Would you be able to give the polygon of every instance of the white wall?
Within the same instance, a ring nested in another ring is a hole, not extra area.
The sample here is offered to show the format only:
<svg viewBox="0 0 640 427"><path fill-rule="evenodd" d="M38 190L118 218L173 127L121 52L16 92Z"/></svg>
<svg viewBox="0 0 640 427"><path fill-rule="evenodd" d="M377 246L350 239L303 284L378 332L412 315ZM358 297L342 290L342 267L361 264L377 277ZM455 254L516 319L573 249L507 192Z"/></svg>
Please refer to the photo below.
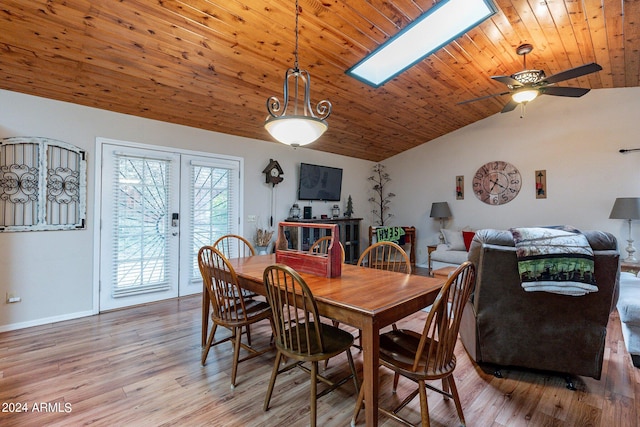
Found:
<svg viewBox="0 0 640 427"><path fill-rule="evenodd" d="M621 148L640 148L640 88L593 90L580 99L543 96L528 105L523 119L519 109L509 113L497 114L389 159L385 162L393 180L389 189L397 194L392 206L395 217L391 225L415 225L418 229L419 263L426 263L426 245L437 242L438 221L429 217L432 202L448 201L453 217L447 224L447 228L505 228L519 226L569 224L584 229L597 229L612 232L618 239L623 256L629 229L625 221L607 219L616 197L640 197L640 152L623 154L617 152ZM514 164L522 174L523 184L519 195L507 205L492 206L479 202L472 190L472 180L477 168L492 160L502 160ZM535 199L535 170L547 170L548 199ZM465 200L455 200L455 179L456 175L465 175ZM640 249L640 223L635 223L633 237Z"/></svg>
<svg viewBox="0 0 640 427"><path fill-rule="evenodd" d="M293 149L280 144L248 139L171 124L0 90L0 138L19 136L38 136L60 140L80 147L88 152L88 226L87 230L7 233L0 233L0 331L91 314L97 308L93 306L93 270L95 177L99 176L95 150L97 137L242 157L245 172L243 235L253 239L256 225L266 226L270 213L272 189L265 181L263 170L271 158L278 160L285 173L283 182L275 187L276 197L276 223L288 216L289 209L296 199L299 162L306 162L343 168L342 200L339 204L343 213L348 195L352 195L356 218L366 213L368 181L371 162L301 148ZM313 202L314 215L329 214L332 203ZM7 292L14 292L22 298L21 303L5 304ZM247 215L258 215L259 223L246 223Z"/></svg>
<svg viewBox="0 0 640 427"><path fill-rule="evenodd" d="M392 178L389 189L397 194L391 205L394 216L388 225L415 225L418 229L418 263L426 264L426 245L437 241L438 222L428 217L432 201L448 201L454 216L446 227L501 228L532 225L570 224L583 229L599 229L612 232L621 240L621 247L626 246L627 230L625 221L608 219L615 197L640 197L640 153L619 154L618 149L640 147L640 117L640 88L594 90L580 99L544 96L530 104L522 120L518 111L495 115L384 161ZM343 213L347 196L352 195L356 217L363 217L362 232L370 225L370 162L300 148L295 150L281 145L205 131L0 90L0 138L15 136L40 136L61 140L78 146L88 151L88 230L0 233L0 331L93 313L93 246L95 154L95 138L100 137L243 157L245 172L243 235L252 237L256 225L245 222L248 215L258 215L265 225L270 213L271 190L261 172L271 158L277 159L285 172L285 181L276 187L277 207L275 221L285 218L296 196L298 165L301 161L344 168L342 199L340 206ZM471 180L478 167L491 160L506 160L519 168L523 178L522 190L515 200L503 206L488 206L478 200L472 192ZM535 199L534 170L547 170L548 199ZM465 200L457 201L454 194L456 174L465 176ZM9 291L16 291L23 299L19 304L5 304L5 297ZM313 203L314 215L329 212L332 203ZM640 224L635 224L634 237L640 249Z"/></svg>

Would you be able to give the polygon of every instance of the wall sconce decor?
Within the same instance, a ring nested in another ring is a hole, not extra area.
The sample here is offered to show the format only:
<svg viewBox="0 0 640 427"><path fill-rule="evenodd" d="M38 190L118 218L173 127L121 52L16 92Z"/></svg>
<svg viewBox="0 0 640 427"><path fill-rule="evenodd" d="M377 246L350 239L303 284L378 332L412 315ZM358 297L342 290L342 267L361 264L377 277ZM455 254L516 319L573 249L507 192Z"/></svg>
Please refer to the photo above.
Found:
<svg viewBox="0 0 640 427"><path fill-rule="evenodd" d="M547 170L539 170L535 172L535 181L536 195L536 199L546 199L547 197L546 171Z"/></svg>
<svg viewBox="0 0 640 427"><path fill-rule="evenodd" d="M464 198L464 176L460 175L461 176L456 176L456 200L463 200Z"/></svg>

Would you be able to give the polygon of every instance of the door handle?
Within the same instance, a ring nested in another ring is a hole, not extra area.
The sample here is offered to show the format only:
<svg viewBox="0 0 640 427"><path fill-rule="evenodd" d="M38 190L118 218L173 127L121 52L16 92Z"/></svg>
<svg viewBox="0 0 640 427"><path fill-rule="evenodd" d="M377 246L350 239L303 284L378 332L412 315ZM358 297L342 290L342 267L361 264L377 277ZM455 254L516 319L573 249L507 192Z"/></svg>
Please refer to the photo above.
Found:
<svg viewBox="0 0 640 427"><path fill-rule="evenodd" d="M179 228L178 230L179 224L179 213L172 213L171 226L176 230L172 232L172 236L178 236L179 232Z"/></svg>

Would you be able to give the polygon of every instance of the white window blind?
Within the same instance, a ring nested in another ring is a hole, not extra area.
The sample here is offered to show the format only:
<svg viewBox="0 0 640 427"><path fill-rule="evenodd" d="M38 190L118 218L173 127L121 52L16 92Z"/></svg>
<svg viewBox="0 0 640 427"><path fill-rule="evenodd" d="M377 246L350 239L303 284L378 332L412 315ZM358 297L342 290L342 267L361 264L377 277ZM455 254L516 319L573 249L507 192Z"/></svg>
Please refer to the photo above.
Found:
<svg viewBox="0 0 640 427"><path fill-rule="evenodd" d="M115 231L112 273L113 283L111 289L114 298L164 290L169 289L170 266L169 233L169 208L171 175L170 161L166 159L143 158L116 153L116 172L114 176L114 193L113 208Z"/></svg>
<svg viewBox="0 0 640 427"><path fill-rule="evenodd" d="M220 237L226 234L237 234L239 226L239 162L232 160L217 159L213 161L190 161L191 188L190 205L190 227L193 231L190 244L192 256L191 280L201 280L197 262L197 255L200 248L205 245L211 245Z"/></svg>

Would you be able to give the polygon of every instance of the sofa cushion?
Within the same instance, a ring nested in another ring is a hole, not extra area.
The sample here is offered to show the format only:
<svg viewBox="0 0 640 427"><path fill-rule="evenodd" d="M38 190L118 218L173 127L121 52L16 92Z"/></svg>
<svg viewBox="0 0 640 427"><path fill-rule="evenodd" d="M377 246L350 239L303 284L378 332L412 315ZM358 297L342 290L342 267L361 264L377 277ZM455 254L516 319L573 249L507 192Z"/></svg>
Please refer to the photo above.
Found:
<svg viewBox="0 0 640 427"><path fill-rule="evenodd" d="M467 231L463 230L462 233L466 251L469 251L472 240L475 235L475 231Z"/></svg>
<svg viewBox="0 0 640 427"><path fill-rule="evenodd" d="M450 250L447 244L443 244L438 245L436 250L431 253L431 260L449 264L460 264L464 263L467 259L468 253L464 250Z"/></svg>
<svg viewBox="0 0 640 427"><path fill-rule="evenodd" d="M441 232L444 237L445 242L448 246L448 250L466 250L462 232L459 230L454 230L442 229Z"/></svg>
<svg viewBox="0 0 640 427"><path fill-rule="evenodd" d="M617 303L617 307L621 321L629 325L640 326L640 279L631 273L623 272L620 275L620 295Z"/></svg>

